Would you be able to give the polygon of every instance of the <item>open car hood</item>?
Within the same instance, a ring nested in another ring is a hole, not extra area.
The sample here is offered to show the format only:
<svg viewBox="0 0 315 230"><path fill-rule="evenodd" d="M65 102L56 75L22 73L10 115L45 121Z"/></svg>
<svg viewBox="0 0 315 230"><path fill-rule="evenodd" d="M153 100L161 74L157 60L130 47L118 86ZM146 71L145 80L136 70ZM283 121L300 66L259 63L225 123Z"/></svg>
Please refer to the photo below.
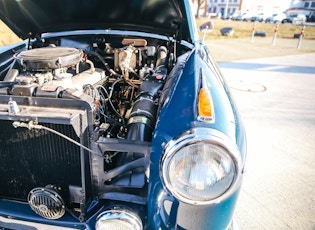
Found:
<svg viewBox="0 0 315 230"><path fill-rule="evenodd" d="M185 4L188 4L188 0L91 0L0 0L0 19L5 22L20 38L25 39L31 36L34 37L45 33L76 30L105 29L129 30L153 33L169 36L177 35L181 39L189 42L193 42L193 32L189 26L191 19L191 13L186 11Z"/></svg>

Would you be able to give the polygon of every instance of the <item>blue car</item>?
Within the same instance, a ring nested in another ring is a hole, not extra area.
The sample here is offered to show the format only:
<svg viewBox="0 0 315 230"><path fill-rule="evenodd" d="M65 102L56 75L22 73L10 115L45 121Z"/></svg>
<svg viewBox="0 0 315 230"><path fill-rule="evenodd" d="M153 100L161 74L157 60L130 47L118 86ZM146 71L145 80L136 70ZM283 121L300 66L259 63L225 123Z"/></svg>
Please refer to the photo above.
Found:
<svg viewBox="0 0 315 230"><path fill-rule="evenodd" d="M233 215L241 188L246 158L246 141L244 127L237 109L225 81L198 33L189 0L1 0L0 5L0 19L21 39L21 43L0 47L0 229L72 229L123 230L194 229L225 230L237 228ZM206 22L198 28L205 34L213 29L212 22Z"/></svg>

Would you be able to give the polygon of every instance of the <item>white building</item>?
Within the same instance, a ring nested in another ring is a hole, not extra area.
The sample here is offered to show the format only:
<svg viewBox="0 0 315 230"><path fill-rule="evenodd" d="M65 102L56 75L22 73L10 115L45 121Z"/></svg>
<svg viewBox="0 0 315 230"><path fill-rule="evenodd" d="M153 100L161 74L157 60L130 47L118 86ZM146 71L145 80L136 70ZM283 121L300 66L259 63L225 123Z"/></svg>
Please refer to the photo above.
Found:
<svg viewBox="0 0 315 230"><path fill-rule="evenodd" d="M303 14L307 16L314 15L315 13L315 1L305 0L292 0L291 3L290 7L286 10L286 14L289 15L299 14Z"/></svg>
<svg viewBox="0 0 315 230"><path fill-rule="evenodd" d="M267 14L280 13L285 11L290 7L292 0L208 0L208 12L211 13L216 14L220 14L224 16L230 15L236 12L242 12L240 13L249 12L252 14L263 13ZM293 0L293 2L295 1L297 0Z"/></svg>
<svg viewBox="0 0 315 230"><path fill-rule="evenodd" d="M261 13L270 14L277 13L281 13L288 9L290 6L292 0L243 0L241 10L243 12L248 11L254 13Z"/></svg>
<svg viewBox="0 0 315 230"><path fill-rule="evenodd" d="M241 3L244 0L208 0L208 12L214 14L219 14L223 16L231 15L232 14L238 11L239 11Z"/></svg>

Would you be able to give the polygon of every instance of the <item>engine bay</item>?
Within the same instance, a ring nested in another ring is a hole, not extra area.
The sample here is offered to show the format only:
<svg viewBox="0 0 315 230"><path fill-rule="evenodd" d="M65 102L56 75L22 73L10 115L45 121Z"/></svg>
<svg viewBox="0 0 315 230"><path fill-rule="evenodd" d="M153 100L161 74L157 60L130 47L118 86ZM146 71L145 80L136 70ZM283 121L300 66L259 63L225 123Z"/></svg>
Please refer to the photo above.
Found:
<svg viewBox="0 0 315 230"><path fill-rule="evenodd" d="M175 61L175 54L169 51L171 42L165 42L149 41L153 44L148 46L148 40L141 38L122 38L108 41L103 37L97 37L91 45L86 45L86 42L68 39L51 40L18 53L14 55L14 62L1 83L7 87L0 87L0 95L10 95L19 96L85 100L92 104L93 110L94 127L102 137L126 138L128 134L127 126L131 127L133 123L141 123L150 128L148 132L142 132L141 136L134 137L135 133L129 135L128 139L150 141L152 131L155 125L160 93L167 76ZM12 106L11 113L17 113ZM72 48L76 46L81 48Z"/></svg>
<svg viewBox="0 0 315 230"><path fill-rule="evenodd" d="M1 123L9 131L1 137L6 143L15 140L16 144L10 144L10 153L14 153L21 163L27 162L28 166L18 165L14 160L7 165L6 171L16 168L13 177L17 174L18 188L14 189L5 180L3 186L8 187L0 196L16 200L28 201L35 212L39 212L37 203L32 203L33 199L52 197L56 193L62 197L61 211L65 205L73 211L83 214L79 217L80 221L84 219L85 201L95 193L102 199L129 200L128 195L137 196L138 202L142 203L147 193L147 170L149 166L150 145L160 110L173 81L181 71L171 74L176 62L176 57L187 51L184 46L179 49L177 42L173 40L152 38L134 38L112 35L108 37L84 35L42 39L30 44L28 48L15 53L4 71L0 72L0 97L5 101L0 109L4 116L11 117ZM52 165L58 165L59 176L50 174ZM44 163L37 161L43 158L47 159L45 169L36 169ZM84 193L82 187L89 188L88 182L93 188ZM29 182L29 171L36 180ZM117 192L123 193L124 196L112 196ZM62 170L68 170L74 173L68 174ZM59 214L53 218L60 218Z"/></svg>

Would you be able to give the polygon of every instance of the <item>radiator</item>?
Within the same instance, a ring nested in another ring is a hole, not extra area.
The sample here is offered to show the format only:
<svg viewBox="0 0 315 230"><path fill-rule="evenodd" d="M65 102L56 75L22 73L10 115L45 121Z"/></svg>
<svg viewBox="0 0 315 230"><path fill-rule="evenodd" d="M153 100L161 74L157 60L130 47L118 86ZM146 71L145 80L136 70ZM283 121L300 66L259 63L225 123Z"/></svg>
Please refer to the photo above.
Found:
<svg viewBox="0 0 315 230"><path fill-rule="evenodd" d="M80 147L64 139L57 135L45 130L29 130L26 128L13 128L12 121L4 120L0 120L0 198L11 199L15 200L26 201L29 191L36 187L44 187L48 185L56 186L64 192L68 194L69 185L81 187L81 175L80 152ZM78 142L80 141L71 125L43 123L40 124L64 134Z"/></svg>

